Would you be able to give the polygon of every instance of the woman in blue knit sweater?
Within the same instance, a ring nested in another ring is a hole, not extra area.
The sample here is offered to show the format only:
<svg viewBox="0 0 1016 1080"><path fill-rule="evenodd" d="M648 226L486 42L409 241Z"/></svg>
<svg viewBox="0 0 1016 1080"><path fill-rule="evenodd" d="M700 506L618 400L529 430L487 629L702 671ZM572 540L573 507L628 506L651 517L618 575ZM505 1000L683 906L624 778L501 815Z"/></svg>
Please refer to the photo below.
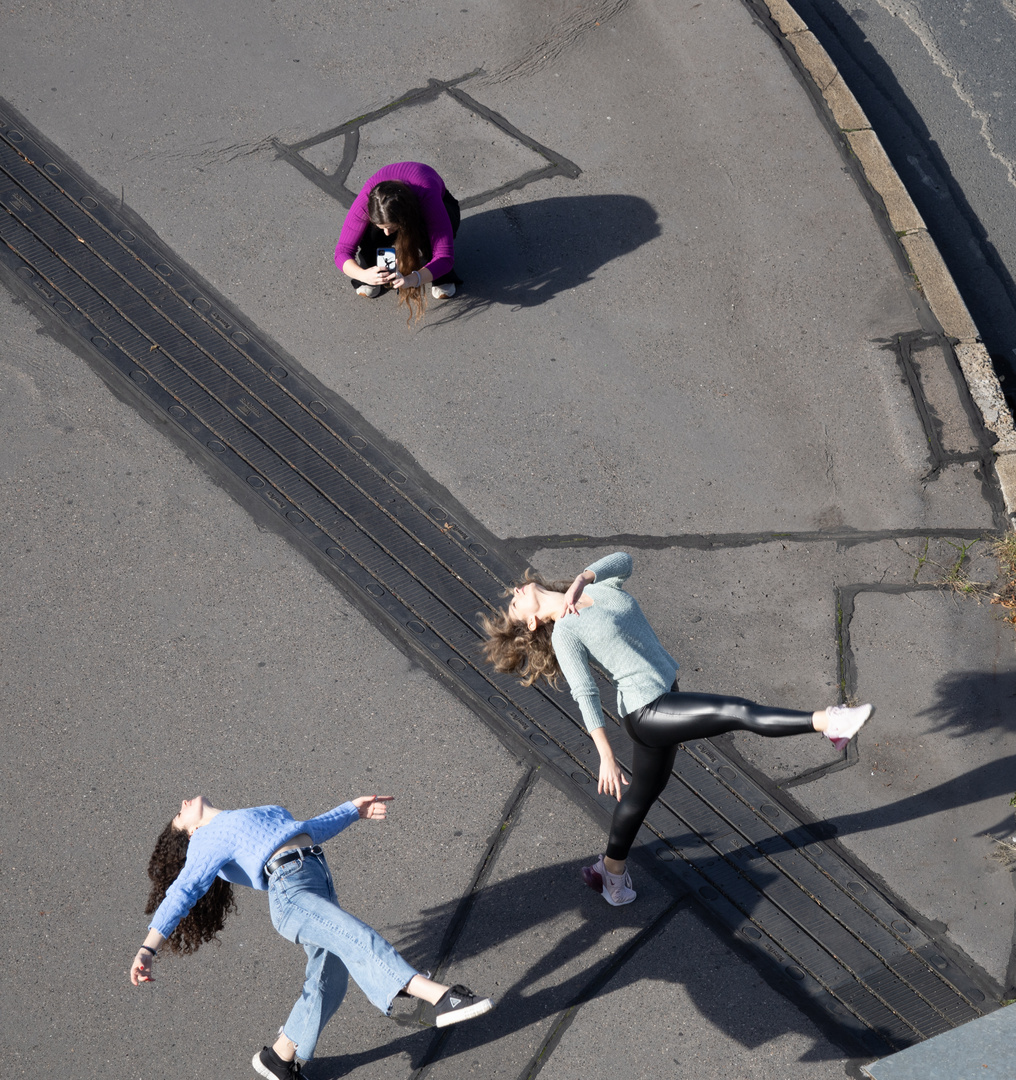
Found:
<svg viewBox="0 0 1016 1080"><path fill-rule="evenodd" d="M487 658L498 671L516 673L527 686L542 678L554 685L563 674L600 755L598 792L614 795L618 801L605 854L583 872L584 880L614 906L630 903L636 898L625 863L644 818L667 783L679 743L743 729L771 738L821 731L841 750L873 712L872 706L834 706L811 713L765 707L744 699L678 691L676 677L678 664L660 643L636 601L622 588L633 568L631 555L620 551L591 564L571 582L548 583L531 574L513 590L510 605L499 617L485 620ZM617 691L617 709L634 744L631 785L620 770L606 735L599 693L590 668L591 660L607 672Z"/></svg>
<svg viewBox="0 0 1016 1080"><path fill-rule="evenodd" d="M176 953L190 953L217 936L233 903L231 882L268 891L271 920L281 936L303 946L308 958L303 990L272 1047L264 1047L251 1061L256 1072L267 1080L291 1080L302 1075L297 1058L311 1059L320 1031L342 1003L350 975L374 1005L387 1014L396 995L416 997L434 1006L435 1025L441 1027L488 1012L493 1003L461 986L446 987L415 971L382 936L339 907L330 872L319 845L361 818L384 819L389 796L361 796L307 821L296 821L284 807L270 806L222 811L200 796L185 801L158 839L147 871L153 883L145 913L153 914L148 933L133 962L130 974L133 985L153 981L152 964L163 944Z"/></svg>

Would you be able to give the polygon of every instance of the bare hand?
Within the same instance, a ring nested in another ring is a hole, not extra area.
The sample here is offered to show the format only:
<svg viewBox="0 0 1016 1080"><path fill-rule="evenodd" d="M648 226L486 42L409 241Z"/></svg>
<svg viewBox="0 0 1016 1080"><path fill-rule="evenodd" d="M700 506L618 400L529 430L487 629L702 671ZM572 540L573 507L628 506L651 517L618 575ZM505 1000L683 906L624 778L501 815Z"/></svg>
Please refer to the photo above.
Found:
<svg viewBox="0 0 1016 1080"><path fill-rule="evenodd" d="M586 577L586 571L582 571L575 579L565 594L565 609L564 614L580 614L577 606L577 602L584 590L585 586L589 583Z"/></svg>
<svg viewBox="0 0 1016 1080"><path fill-rule="evenodd" d="M395 272L388 283L395 288L400 290L404 288L413 288L417 287L422 288L423 282L422 277L416 271L412 271L408 274L403 276L400 272Z"/></svg>
<svg viewBox="0 0 1016 1080"><path fill-rule="evenodd" d="M150 982L154 981L154 976L152 970L152 955L143 949L139 949L131 967L130 976L132 984L136 986L143 982Z"/></svg>
<svg viewBox="0 0 1016 1080"><path fill-rule="evenodd" d="M392 800L393 796L370 795L356 798L351 801L357 808L361 819L365 818L376 820L383 820L386 816L387 810L386 803Z"/></svg>
<svg viewBox="0 0 1016 1080"><path fill-rule="evenodd" d="M620 801L622 797L622 785L628 786L628 782L624 777L619 766L612 755L608 758L601 756L599 772L598 793L612 795Z"/></svg>
<svg viewBox="0 0 1016 1080"><path fill-rule="evenodd" d="M389 271L384 267L372 266L374 267L358 268L356 271L356 279L366 284L374 286L380 286L394 284L393 280L397 275Z"/></svg>

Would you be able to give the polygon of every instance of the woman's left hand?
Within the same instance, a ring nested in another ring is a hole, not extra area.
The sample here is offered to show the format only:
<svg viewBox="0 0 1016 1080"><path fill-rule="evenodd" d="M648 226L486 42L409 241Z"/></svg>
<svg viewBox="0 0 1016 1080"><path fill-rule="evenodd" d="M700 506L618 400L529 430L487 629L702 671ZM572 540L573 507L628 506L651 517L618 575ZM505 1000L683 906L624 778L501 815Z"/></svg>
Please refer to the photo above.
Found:
<svg viewBox="0 0 1016 1080"><path fill-rule="evenodd" d="M350 801L357 807L360 818L378 820L385 819L387 810L386 803L392 800L393 796L371 795L356 798Z"/></svg>
<svg viewBox="0 0 1016 1080"><path fill-rule="evenodd" d="M422 287L422 276L416 271L412 271L407 275L403 275L397 271L392 274L387 283L391 286L400 290L404 288Z"/></svg>

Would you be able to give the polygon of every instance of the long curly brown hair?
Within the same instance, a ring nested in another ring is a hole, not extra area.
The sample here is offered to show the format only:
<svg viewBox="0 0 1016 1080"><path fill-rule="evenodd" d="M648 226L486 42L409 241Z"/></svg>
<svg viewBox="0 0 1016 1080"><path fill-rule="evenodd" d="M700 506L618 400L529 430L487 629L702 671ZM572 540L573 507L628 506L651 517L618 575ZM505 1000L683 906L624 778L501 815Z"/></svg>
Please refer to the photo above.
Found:
<svg viewBox="0 0 1016 1080"><path fill-rule="evenodd" d="M392 237L399 272L404 277L424 266L433 257L429 234L417 196L409 186L399 181L389 180L375 185L368 197L368 218L374 226L395 225L397 230ZM407 325L422 318L426 304L423 288L407 286L399 290L399 305L406 303L409 313Z"/></svg>
<svg viewBox="0 0 1016 1080"><path fill-rule="evenodd" d="M491 617L482 614L480 621L487 638L482 647L485 658L498 672L517 674L524 686L531 686L541 678L557 690L561 672L551 640L553 623L540 623L534 632L524 623L513 620L506 609ZM543 577L527 569L520 584L534 583L551 591L565 593L571 585L570 581L547 582Z"/></svg>
<svg viewBox="0 0 1016 1080"><path fill-rule="evenodd" d="M164 946L174 953L189 954L196 952L200 945L215 939L224 926L226 914L237 909L231 883L217 877L208 891L194 906L186 917L182 919ZM148 876L153 883L145 909L146 914L153 914L161 903L170 887L182 870L186 861L190 837L186 831L176 828L171 820L159 835L148 866Z"/></svg>

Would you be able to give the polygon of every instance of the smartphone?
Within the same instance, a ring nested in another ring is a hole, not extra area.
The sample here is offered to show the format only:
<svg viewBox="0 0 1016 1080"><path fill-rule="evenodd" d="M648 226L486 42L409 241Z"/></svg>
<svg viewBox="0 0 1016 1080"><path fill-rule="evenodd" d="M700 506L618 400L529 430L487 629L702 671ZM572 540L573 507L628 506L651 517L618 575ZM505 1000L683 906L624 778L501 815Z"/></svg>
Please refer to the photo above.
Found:
<svg viewBox="0 0 1016 1080"><path fill-rule="evenodd" d="M377 266L386 269L390 272L397 272L397 267L396 254L394 248L377 248Z"/></svg>

